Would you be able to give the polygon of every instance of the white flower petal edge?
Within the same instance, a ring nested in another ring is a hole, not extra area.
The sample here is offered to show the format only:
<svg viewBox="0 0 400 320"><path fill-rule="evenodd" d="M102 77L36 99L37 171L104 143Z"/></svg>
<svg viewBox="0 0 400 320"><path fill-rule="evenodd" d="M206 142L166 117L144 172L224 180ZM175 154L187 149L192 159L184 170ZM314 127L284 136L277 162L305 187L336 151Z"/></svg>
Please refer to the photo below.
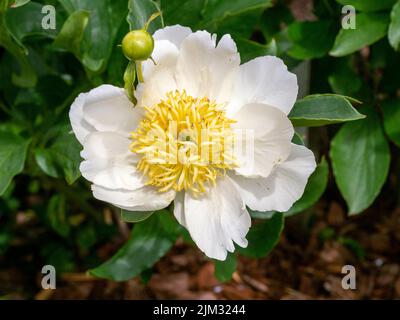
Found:
<svg viewBox="0 0 400 320"><path fill-rule="evenodd" d="M93 184L92 187L93 194L95 198L112 204L120 208L131 211L153 211L162 209L168 206L174 200L176 192L172 191L161 193L155 188L150 186L145 186L135 190L111 189L106 188Z"/></svg>
<svg viewBox="0 0 400 320"><path fill-rule="evenodd" d="M302 196L309 177L316 168L316 164L314 155L310 150L303 146L292 144L292 149L290 154L286 161L274 168L270 176L266 178L248 178L237 175L231 175L244 201L250 209L258 211L274 211L284 212L289 210L294 203Z"/></svg>
<svg viewBox="0 0 400 320"><path fill-rule="evenodd" d="M142 62L142 66L143 76L145 81L149 82L152 76L156 75L157 72L161 69L170 68L172 73L175 68L179 52L178 48L174 44L167 40L160 40L155 42L155 46L152 55L152 57L156 63L155 65L153 61L149 60ZM143 83L139 85L144 85Z"/></svg>
<svg viewBox="0 0 400 320"><path fill-rule="evenodd" d="M298 87L296 75L288 71L286 66L282 60L273 56L262 56L241 65L237 78L233 96L230 104L227 109L228 114L232 115L236 112L243 106L249 103L263 103L277 108L288 115L296 100L298 92Z"/></svg>
<svg viewBox="0 0 400 320"><path fill-rule="evenodd" d="M124 136L128 136L130 132L135 129L141 117L138 111L133 108L123 89L110 85L102 85L86 93L80 94L75 100L71 106L69 115L73 130L79 142L83 145L85 137L91 132L102 131L117 132Z"/></svg>
<svg viewBox="0 0 400 320"><path fill-rule="evenodd" d="M70 109L69 116L72 128L75 135L78 141L83 145L84 140L89 133L96 131L94 127L89 124L83 117L83 106L87 97L89 93L80 93L74 101Z"/></svg>
<svg viewBox="0 0 400 320"><path fill-rule="evenodd" d="M130 139L113 132L94 132L87 135L84 141L84 148L81 152L81 155L84 160L79 167L83 177L96 184L108 188L134 190L144 186L144 181L141 173L137 172L136 165L138 160L138 156L129 150Z"/></svg>
<svg viewBox="0 0 400 320"><path fill-rule="evenodd" d="M274 166L286 160L291 151L291 140L294 134L294 130L291 122L283 112L276 108L263 104L258 104L254 103L243 106L232 118L237 121L233 126L234 129L239 129L237 132L237 139L236 158L240 161L240 166L234 170L239 174L248 177L267 177L271 172Z"/></svg>
<svg viewBox="0 0 400 320"><path fill-rule="evenodd" d="M224 35L216 45L216 38L206 31L198 31L189 35L182 41L177 62L175 77L178 85L178 90L186 90L186 92L194 97L207 97L220 103L224 103L228 102L232 94L233 85L238 71L239 71L240 57L235 43L229 35Z"/></svg>
<svg viewBox="0 0 400 320"><path fill-rule="evenodd" d="M234 242L242 247L246 247L248 243L245 237L251 225L251 218L241 197L230 178L226 176L218 181L216 186L208 193L195 198L186 192L183 199L182 194L175 201L175 205L174 214L177 219L189 232L198 247L209 257L219 260L225 260L228 252L234 252Z"/></svg>
<svg viewBox="0 0 400 320"><path fill-rule="evenodd" d="M184 206L185 192L183 191L179 191L181 192L177 192L174 201L174 215L178 222L183 226L185 226L185 213Z"/></svg>
<svg viewBox="0 0 400 320"><path fill-rule="evenodd" d="M174 44L177 48L179 48L183 40L192 33L192 31L189 27L185 27L180 25L175 25L173 26L168 26L162 29L157 30L153 35L153 37L155 41L156 42L160 40L167 40Z"/></svg>

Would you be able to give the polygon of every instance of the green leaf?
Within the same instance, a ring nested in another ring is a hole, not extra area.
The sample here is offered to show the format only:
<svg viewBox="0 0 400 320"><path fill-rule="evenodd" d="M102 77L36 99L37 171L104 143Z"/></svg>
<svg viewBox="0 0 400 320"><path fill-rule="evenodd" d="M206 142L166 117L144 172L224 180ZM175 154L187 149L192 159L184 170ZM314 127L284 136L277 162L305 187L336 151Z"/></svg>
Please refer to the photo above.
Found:
<svg viewBox="0 0 400 320"><path fill-rule="evenodd" d="M29 2L31 1L29 0L15 0L15 1L11 6L12 8L16 8L24 5L28 3Z"/></svg>
<svg viewBox="0 0 400 320"><path fill-rule="evenodd" d="M140 279L142 283L142 284L146 285L150 281L152 276L154 272L153 268L151 268L144 270L140 275Z"/></svg>
<svg viewBox="0 0 400 320"><path fill-rule="evenodd" d="M129 0L128 5L129 12L127 17L127 21L131 29L129 30L142 29L151 15L155 13L160 12L160 9L157 3L151 0ZM163 27L163 19L161 14L161 16L152 21L149 26L148 30L150 33L154 33L157 30Z"/></svg>
<svg viewBox="0 0 400 320"><path fill-rule="evenodd" d="M79 166L81 161L80 153L81 149L81 146L72 133L63 133L47 148L39 148L35 150L35 158L38 165L41 168L43 172L53 177L57 177L64 176L68 184L71 184L77 180L80 176Z"/></svg>
<svg viewBox="0 0 400 320"><path fill-rule="evenodd" d="M40 253L43 257L45 263L54 266L57 271L57 273L61 274L66 272L70 272L74 271L75 267L75 260L74 253L70 247L60 242L54 241L46 241L40 248Z"/></svg>
<svg viewBox="0 0 400 320"><path fill-rule="evenodd" d="M206 28L210 33L214 32L221 36L225 34L230 34L235 41L238 39L250 39L256 28L258 24L261 19L262 14L262 10L258 9L254 9L238 15L228 16L223 21L216 22L212 25L204 26L209 21L203 21L201 25L197 29L202 29ZM273 39L271 37L266 39Z"/></svg>
<svg viewBox="0 0 400 320"><path fill-rule="evenodd" d="M389 41L391 45L396 51L400 51L400 0L393 8L391 12L391 23L390 23L388 35Z"/></svg>
<svg viewBox="0 0 400 320"><path fill-rule="evenodd" d="M203 10L204 4L207 0L184 0L186 1L178 0L161 0L161 9L163 13L163 17L166 25L172 25L179 24L190 27L194 30L198 29L199 24L202 19L202 15L201 14Z"/></svg>
<svg viewBox="0 0 400 320"><path fill-rule="evenodd" d="M90 12L89 19L83 35L81 46L82 53L79 59L84 66L89 70L95 73L99 73L103 71L109 60L113 48L116 44L116 36L120 26L125 21L121 18L127 14L128 10L125 1L103 0L58 0L70 15L77 11L86 11Z"/></svg>
<svg viewBox="0 0 400 320"><path fill-rule="evenodd" d="M361 244L357 241L351 238L342 236L337 239L337 240L339 243L345 246L349 249L361 260L362 260L365 258L366 254L365 250Z"/></svg>
<svg viewBox="0 0 400 320"><path fill-rule="evenodd" d="M173 245L179 234L179 226L175 219L165 210L155 213L146 220L135 225L133 229L131 237L112 258L96 268L89 271L92 275L102 278L118 281L125 281L138 275L145 270L151 267L163 256L164 256Z"/></svg>
<svg viewBox="0 0 400 320"><path fill-rule="evenodd" d="M313 206L320 198L324 192L327 186L328 181L329 167L327 162L325 158L322 158L321 162L313 173L310 177L306 186L303 196L297 201L294 204L288 211L284 213L285 217L290 216L303 211Z"/></svg>
<svg viewBox="0 0 400 320"><path fill-rule="evenodd" d="M51 227L60 235L64 237L68 237L70 230L70 226L67 220L66 211L66 197L62 194L58 194L51 197L47 210L47 217L49 221Z"/></svg>
<svg viewBox="0 0 400 320"><path fill-rule="evenodd" d="M327 54L332 47L333 43L334 43L336 27L334 22L330 20L322 20L318 21L313 21L295 22L288 27L288 37L293 43L293 45L287 53L294 58L301 60L320 58Z"/></svg>
<svg viewBox="0 0 400 320"><path fill-rule="evenodd" d="M266 44L262 44L249 39L255 30L256 25L260 19L262 14L262 8L269 6L269 1L246 1L242 2L236 1L215 1L193 0L184 1L176 0L162 0L161 6L166 25L180 24L191 27L193 30L206 29L211 32L215 32L219 35L229 33L235 41L238 47L243 62L260 55L276 54L276 50L274 41L270 41ZM211 7L217 7L225 12L223 16L214 16L214 11L208 12Z"/></svg>
<svg viewBox="0 0 400 320"><path fill-rule="evenodd" d="M37 164L42 171L48 175L54 178L59 178L59 170L56 163L55 159L51 152L47 149L41 148L37 148L34 152L35 159Z"/></svg>
<svg viewBox="0 0 400 320"><path fill-rule="evenodd" d="M397 0L335 0L339 3L343 5L350 5L356 8L357 10L369 12L374 11L378 11L391 8L396 1Z"/></svg>
<svg viewBox="0 0 400 320"><path fill-rule="evenodd" d="M98 239L99 235L95 231L99 232L101 226L92 224L88 223L90 224L84 224L80 225L78 230L77 230L75 234L76 238L76 242L78 246L81 251L86 252L97 243L100 239Z"/></svg>
<svg viewBox="0 0 400 320"><path fill-rule="evenodd" d="M123 77L127 64L127 60L122 51L120 46L114 46L107 68L107 77L105 82L113 85L119 87L123 87L124 85ZM126 22L126 24L122 24L115 39L122 39L129 31L129 26Z"/></svg>
<svg viewBox="0 0 400 320"><path fill-rule="evenodd" d="M272 0L209 0L205 2L203 13L203 18L207 25L209 25L223 20L227 17L241 14L252 10L259 9L264 9L272 5Z"/></svg>
<svg viewBox="0 0 400 320"><path fill-rule="evenodd" d="M39 94L41 99L39 105L41 112L43 112L44 108L47 107L51 110L56 106L62 105L65 100L71 95L72 90L74 90L73 86L62 78L62 75L49 74L47 75L41 76L38 80L37 86L35 87L35 91ZM50 87L53 90L49 90Z"/></svg>
<svg viewBox="0 0 400 320"><path fill-rule="evenodd" d="M271 55L277 55L277 48L275 40L273 39L267 44L261 44L254 41L240 38L236 40L236 44L240 53L241 59L241 63L244 63L255 58L260 56Z"/></svg>
<svg viewBox="0 0 400 320"><path fill-rule="evenodd" d="M247 238L249 243L247 248L238 247L238 251L243 255L255 258L260 258L264 257L270 253L275 246L279 241L281 233L283 229L284 223L284 217L283 213L274 213L271 219L262 222L252 227L248 233Z"/></svg>
<svg viewBox="0 0 400 320"><path fill-rule="evenodd" d="M382 109L384 117L384 128L386 133L393 142L400 148L400 100L391 100L389 101L385 101L382 105Z"/></svg>
<svg viewBox="0 0 400 320"><path fill-rule="evenodd" d="M333 48L329 53L333 56L338 57L347 55L355 52L378 41L386 35L389 22L389 17L387 14L365 13L357 14L356 29L341 29L336 38Z"/></svg>
<svg viewBox="0 0 400 320"><path fill-rule="evenodd" d="M379 118L374 110L366 109L367 117L365 120L346 124L338 131L331 143L331 156L334 175L339 188L349 208L350 215L359 213L370 206L378 195L386 179L388 173L390 161L390 153L388 143L384 135Z"/></svg>
<svg viewBox="0 0 400 320"><path fill-rule="evenodd" d="M2 1L0 4L0 46L5 48L9 52L17 59L20 69L20 74L12 74L12 80L15 85L22 87L32 87L36 85L37 79L36 74L27 57L27 51L25 47L14 38L7 26L6 21L6 13L8 9L8 1Z"/></svg>
<svg viewBox="0 0 400 320"><path fill-rule="evenodd" d="M319 94L317 95L311 95L297 101L294 106L289 115L290 120L292 121L293 125L298 127L305 126L309 127L326 125L357 120L365 118L365 116L359 113L352 105L349 101L349 98L343 96L332 94Z"/></svg>
<svg viewBox="0 0 400 320"><path fill-rule="evenodd" d="M61 48L71 52L77 57L80 58L81 56L81 45L85 29L89 20L89 12L85 10L79 10L72 13L67 19L62 27L60 32L54 41L53 46L57 48Z"/></svg>
<svg viewBox="0 0 400 320"><path fill-rule="evenodd" d="M155 212L153 211L137 211L135 212L122 209L121 210L121 220L130 223L135 223L140 222L147 219L148 218Z"/></svg>
<svg viewBox="0 0 400 320"><path fill-rule="evenodd" d="M302 136L299 132L295 132L293 137L292 139L292 143L299 145L304 145L304 136Z"/></svg>
<svg viewBox="0 0 400 320"><path fill-rule="evenodd" d="M262 17L260 21L260 28L265 38L269 39L273 38L276 34L280 32L282 28L282 24L286 25L290 25L294 20L293 15L290 8L282 3L275 3L273 7L269 8L263 12Z"/></svg>
<svg viewBox="0 0 400 320"><path fill-rule="evenodd" d="M81 149L81 146L73 134L67 133L59 137L53 145L51 149L54 155L57 162L61 167L64 174L66 180L68 184L71 184L77 180L80 176L79 165L81 161L80 153Z"/></svg>
<svg viewBox="0 0 400 320"><path fill-rule="evenodd" d="M247 207L247 209L250 214L252 218L257 219L269 219L277 212L275 211L255 211Z"/></svg>
<svg viewBox="0 0 400 320"><path fill-rule="evenodd" d="M335 64L332 73L328 76L328 81L334 93L347 96L357 94L362 87L362 82L361 78L357 74L353 65L353 60L350 58L340 58L335 60Z"/></svg>
<svg viewBox="0 0 400 320"><path fill-rule="evenodd" d="M6 11L6 21L8 29L12 35L19 45L23 47L22 43L24 39L28 37L37 36L47 38L54 38L57 33L57 29L44 29L42 26L42 20L44 16L42 12L43 4L38 3L32 1L22 6L14 7ZM60 19L62 17L57 17ZM61 21L57 21L58 23Z"/></svg>
<svg viewBox="0 0 400 320"><path fill-rule="evenodd" d="M276 42L277 46L277 52L278 52L277 56L281 57L287 66L289 70L292 70L299 66L300 64L302 62L288 55L288 51L292 47L293 43L289 40L288 35L287 29L283 29L282 31L276 34L274 38Z"/></svg>
<svg viewBox="0 0 400 320"><path fill-rule="evenodd" d="M231 253L228 253L227 257L225 261L215 260L214 259L215 272L215 276L218 280L222 282L226 282L232 279L232 274L236 271L237 267L237 256Z"/></svg>
<svg viewBox="0 0 400 320"><path fill-rule="evenodd" d="M30 141L24 139L17 135L10 132L0 132L0 197L4 193L14 177L16 175L22 172L24 167L28 146Z"/></svg>

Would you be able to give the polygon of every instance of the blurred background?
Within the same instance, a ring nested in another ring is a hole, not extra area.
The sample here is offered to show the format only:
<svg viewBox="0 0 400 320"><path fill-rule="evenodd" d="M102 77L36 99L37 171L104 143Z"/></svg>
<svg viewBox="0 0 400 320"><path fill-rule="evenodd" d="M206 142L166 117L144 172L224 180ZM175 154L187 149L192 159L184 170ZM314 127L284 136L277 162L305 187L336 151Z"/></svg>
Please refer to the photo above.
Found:
<svg viewBox="0 0 400 320"><path fill-rule="evenodd" d="M160 0L66 0L26 1L0 0L0 299L332 299L392 299L400 297L400 214L399 200L400 92L400 3L395 0L287 0ZM298 75L300 90L299 98L312 94L332 93L350 97L348 101L369 118L342 125L338 124L300 129L298 133L315 154L320 164L306 195L291 212L281 214L252 212L256 231L252 232L253 251L230 257L226 264L216 264L201 253L183 230L179 230L160 259L151 257L145 267L132 266L132 273L116 280L108 268L94 269L112 257L131 237L132 224L121 221L120 211L93 198L89 184L79 174L80 146L71 133L68 117L69 107L77 95L103 83L124 87L122 76L127 63L118 45L129 29L141 28L149 15L160 10L163 15L151 24L151 32L165 25L180 24L217 33L219 37L226 33L231 34L239 47L242 63L261 55L277 55ZM41 285L43 265L53 265L57 271L57 290L44 290ZM343 265L354 265L357 271L357 289L348 291L341 286ZM347 3L356 9L356 29L343 30L342 19L352 11L341 11Z"/></svg>

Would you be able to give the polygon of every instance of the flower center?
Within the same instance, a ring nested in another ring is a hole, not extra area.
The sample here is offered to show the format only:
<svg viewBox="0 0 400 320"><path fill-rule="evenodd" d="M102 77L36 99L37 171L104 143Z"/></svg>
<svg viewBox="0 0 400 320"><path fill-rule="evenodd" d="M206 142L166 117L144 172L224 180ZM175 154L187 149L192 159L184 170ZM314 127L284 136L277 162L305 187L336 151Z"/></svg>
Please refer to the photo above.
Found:
<svg viewBox="0 0 400 320"><path fill-rule="evenodd" d="M130 150L142 156L136 167L148 178L146 184L156 186L161 193L173 189L177 191L184 190L190 191L195 195L204 192L207 185L215 185L217 177L225 174L225 171L233 168L238 165L233 155L234 139L234 133L230 126L236 122L228 118L220 106L215 102L207 98L194 98L183 91L168 92L165 99L152 108L146 107L146 113L136 131L132 132Z"/></svg>

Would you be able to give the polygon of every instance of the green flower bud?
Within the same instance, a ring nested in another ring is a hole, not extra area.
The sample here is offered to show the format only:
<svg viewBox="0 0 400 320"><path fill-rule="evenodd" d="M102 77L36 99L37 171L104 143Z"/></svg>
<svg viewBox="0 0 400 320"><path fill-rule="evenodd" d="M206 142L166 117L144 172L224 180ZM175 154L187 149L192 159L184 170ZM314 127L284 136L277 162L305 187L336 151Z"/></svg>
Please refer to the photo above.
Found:
<svg viewBox="0 0 400 320"><path fill-rule="evenodd" d="M133 61L143 61L148 59L151 55L154 48L154 39L147 31L142 29L143 30L133 30L126 34L122 41L122 49L125 56L129 59Z"/></svg>

